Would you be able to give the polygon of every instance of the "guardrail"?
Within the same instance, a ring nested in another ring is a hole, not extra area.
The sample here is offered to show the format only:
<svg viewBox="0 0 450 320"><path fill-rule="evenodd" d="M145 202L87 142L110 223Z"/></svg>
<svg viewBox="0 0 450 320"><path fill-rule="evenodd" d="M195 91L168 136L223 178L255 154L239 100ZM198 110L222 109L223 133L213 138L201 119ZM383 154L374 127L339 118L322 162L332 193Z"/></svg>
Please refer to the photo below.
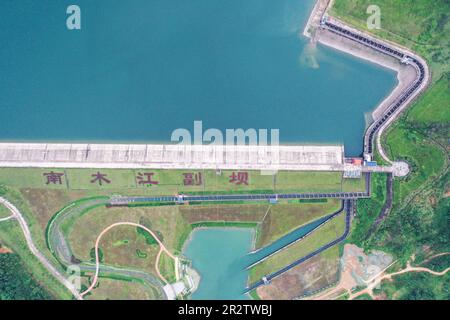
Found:
<svg viewBox="0 0 450 320"><path fill-rule="evenodd" d="M346 217L345 230L343 234L338 238L325 245L303 257L295 261L279 270L264 277L260 280L252 284L245 289L243 293L247 293L255 289L260 286L268 283L275 278L290 270L296 266L308 260L335 245L346 239L349 233L350 229L351 216L354 210L354 203L350 200L346 200L344 203L344 209L346 213Z"/></svg>
<svg viewBox="0 0 450 320"><path fill-rule="evenodd" d="M340 26L334 24L326 20L321 26L332 32L369 47L377 51L405 62L411 63L415 68L417 72L417 79L390 105L381 117L381 118L372 123L366 131L364 138L364 153L371 155L373 154L373 138L377 132L394 114L417 90L422 84L425 77L425 68L421 62L414 57L405 54L399 51L372 39L367 38L357 33Z"/></svg>

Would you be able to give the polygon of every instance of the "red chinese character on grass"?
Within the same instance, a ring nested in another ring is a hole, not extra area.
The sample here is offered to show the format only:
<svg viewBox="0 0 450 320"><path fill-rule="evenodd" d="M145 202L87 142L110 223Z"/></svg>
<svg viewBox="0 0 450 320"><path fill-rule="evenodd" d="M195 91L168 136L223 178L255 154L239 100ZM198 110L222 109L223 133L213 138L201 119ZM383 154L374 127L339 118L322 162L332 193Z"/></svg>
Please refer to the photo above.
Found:
<svg viewBox="0 0 450 320"><path fill-rule="evenodd" d="M98 182L100 186L102 186L104 181L105 182L108 184L112 181L106 178L107 174L102 174L99 172L98 172L95 174L90 175L95 178L89 182L93 183Z"/></svg>
<svg viewBox="0 0 450 320"><path fill-rule="evenodd" d="M196 173L183 173L184 178L183 183L185 186L202 185L202 173L200 172Z"/></svg>
<svg viewBox="0 0 450 320"><path fill-rule="evenodd" d="M138 184L152 185L156 185L160 183L157 181L153 181L152 178L154 174L153 172L143 172L145 173L138 172L137 178L138 182Z"/></svg>
<svg viewBox="0 0 450 320"><path fill-rule="evenodd" d="M64 176L64 173L56 173L52 171L51 172L42 174L46 177L47 181L46 182L47 185L51 183L54 184L62 184L62 176Z"/></svg>
<svg viewBox="0 0 450 320"><path fill-rule="evenodd" d="M243 184L248 185L248 172L233 172L230 178L229 182L234 184L239 185Z"/></svg>

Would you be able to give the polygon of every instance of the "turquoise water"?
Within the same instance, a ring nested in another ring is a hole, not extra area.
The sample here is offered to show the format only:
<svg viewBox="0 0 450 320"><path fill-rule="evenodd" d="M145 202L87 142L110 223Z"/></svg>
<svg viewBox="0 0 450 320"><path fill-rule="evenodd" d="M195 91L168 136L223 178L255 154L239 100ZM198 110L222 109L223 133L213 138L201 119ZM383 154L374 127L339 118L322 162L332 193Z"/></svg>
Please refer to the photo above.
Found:
<svg viewBox="0 0 450 320"><path fill-rule="evenodd" d="M183 250L183 254L191 260L193 268L199 272L201 277L200 284L197 291L193 293L192 299L247 299L248 297L242 293L247 283L247 273L244 267L244 257L251 249L252 242L254 235L254 230L246 228L201 228L193 231L191 238Z"/></svg>
<svg viewBox="0 0 450 320"><path fill-rule="evenodd" d="M296 241L309 233L319 226L331 217L328 215L310 223L300 227L294 230L286 235L282 237L270 244L246 256L244 260L244 263L246 267L250 266L255 263L273 254L282 248Z"/></svg>
<svg viewBox="0 0 450 320"><path fill-rule="evenodd" d="M306 235L329 218L329 216L325 216L310 223L298 228L267 246L257 251L251 253L254 234L254 230L246 228L203 228L194 230L190 240L184 246L183 254L192 261L193 268L199 272L201 279L199 287L197 291L193 293L192 299L247 299L248 296L242 294L247 284L248 272L246 268L258 261L274 253L285 246Z"/></svg>
<svg viewBox="0 0 450 320"><path fill-rule="evenodd" d="M13 140L167 142L175 128L192 129L194 120L203 120L203 128L279 128L282 143L345 143L347 154L359 154L362 150L362 137L365 126L365 114L387 95L396 82L394 73L371 64L325 47L309 48L307 39L299 36L314 4L314 0L94 0L77 0L82 16L82 31L69 31L66 27L66 7L74 1L57 0L17 0L0 2L0 38L2 42L0 53L0 112L9 118L0 125L0 140Z"/></svg>

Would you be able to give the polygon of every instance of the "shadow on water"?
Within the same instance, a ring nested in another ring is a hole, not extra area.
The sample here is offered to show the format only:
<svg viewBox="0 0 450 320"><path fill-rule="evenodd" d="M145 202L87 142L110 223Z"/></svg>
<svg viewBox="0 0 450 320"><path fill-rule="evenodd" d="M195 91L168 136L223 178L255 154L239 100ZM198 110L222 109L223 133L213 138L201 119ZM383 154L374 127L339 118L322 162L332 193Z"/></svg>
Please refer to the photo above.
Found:
<svg viewBox="0 0 450 320"><path fill-rule="evenodd" d="M303 49L303 50L299 57L299 62L301 67L305 67L314 69L318 69L320 66L317 59L317 49L316 44L312 43L308 43Z"/></svg>

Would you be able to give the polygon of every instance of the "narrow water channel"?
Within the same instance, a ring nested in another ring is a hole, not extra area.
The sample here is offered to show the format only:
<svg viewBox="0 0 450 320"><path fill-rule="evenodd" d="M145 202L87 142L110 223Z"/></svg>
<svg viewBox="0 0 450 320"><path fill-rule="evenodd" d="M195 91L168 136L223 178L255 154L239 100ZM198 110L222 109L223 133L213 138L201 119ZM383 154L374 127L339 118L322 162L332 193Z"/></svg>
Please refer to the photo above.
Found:
<svg viewBox="0 0 450 320"><path fill-rule="evenodd" d="M201 279L198 290L192 294L191 299L248 299L248 296L242 293L247 284L248 272L247 267L275 253L282 248L294 242L308 234L334 215L330 214L298 228L269 245L254 252L252 246L254 242L255 230L251 228L201 228L193 231L190 239L184 247L183 254L192 261L192 267L200 273Z"/></svg>

